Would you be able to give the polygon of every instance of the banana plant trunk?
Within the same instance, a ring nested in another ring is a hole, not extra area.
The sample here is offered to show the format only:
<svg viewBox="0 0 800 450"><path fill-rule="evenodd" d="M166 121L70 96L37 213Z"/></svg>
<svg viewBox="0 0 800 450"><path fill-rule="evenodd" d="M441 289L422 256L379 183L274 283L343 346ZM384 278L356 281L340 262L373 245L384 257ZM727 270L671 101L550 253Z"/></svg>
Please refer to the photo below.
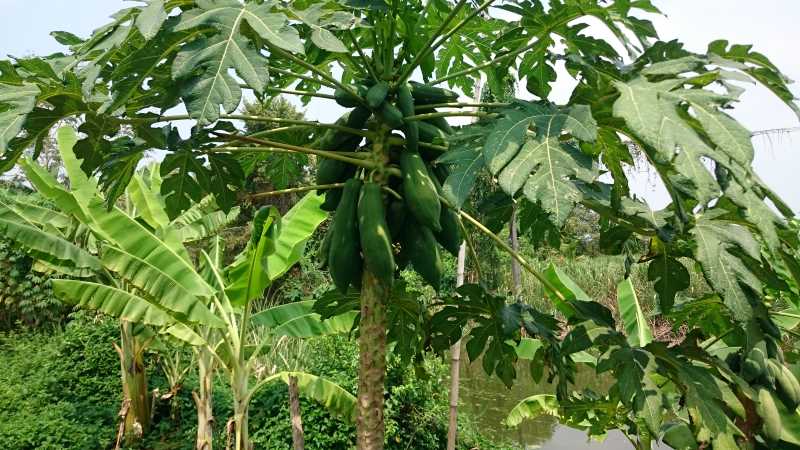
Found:
<svg viewBox="0 0 800 450"><path fill-rule="evenodd" d="M207 349L201 348L197 353L199 389L192 393L197 411L197 431L196 450L212 450L213 444L213 425L214 421L213 410L213 376L214 372L213 363L213 357Z"/></svg>
<svg viewBox="0 0 800 450"><path fill-rule="evenodd" d="M120 359L122 383L124 397L123 401L127 403L126 413L124 417L124 433L126 442L134 442L140 439L149 428L151 415L151 401L144 361L144 344L133 334L133 324L123 320L120 325L121 335L121 346L115 346Z"/></svg>
<svg viewBox="0 0 800 450"><path fill-rule="evenodd" d="M361 301L361 316L359 330L359 383L358 390L357 449L362 450L384 450L384 387L386 368L386 301L389 295L389 287L368 271L364 271L362 280Z"/></svg>
<svg viewBox="0 0 800 450"><path fill-rule="evenodd" d="M290 412L292 427L293 450L304 450L304 435L300 405L298 381L296 377L290 375L289 380L288 389Z"/></svg>
<svg viewBox="0 0 800 450"><path fill-rule="evenodd" d="M234 446L235 450L252 450L252 446L249 437L249 400L248 379L246 370L236 370L232 373L233 381L232 385L234 406L234 435L235 442Z"/></svg>

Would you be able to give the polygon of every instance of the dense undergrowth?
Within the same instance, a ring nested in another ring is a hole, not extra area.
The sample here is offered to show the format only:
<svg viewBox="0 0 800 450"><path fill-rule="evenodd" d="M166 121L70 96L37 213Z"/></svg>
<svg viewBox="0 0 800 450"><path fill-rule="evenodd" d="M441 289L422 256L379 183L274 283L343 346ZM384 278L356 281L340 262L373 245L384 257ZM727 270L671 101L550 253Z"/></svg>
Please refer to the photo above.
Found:
<svg viewBox="0 0 800 450"><path fill-rule="evenodd" d="M39 329L22 328L0 334L0 448L10 450L102 449L114 447L121 392L118 358L112 346L118 335L117 325L111 320L98 319L83 313L75 313L63 328ZM423 378L397 364L391 364L388 376L387 439L389 449L444 449L447 429L447 391L440 387L446 384L447 367L442 361L431 359L425 363L427 373ZM196 377L190 373L175 398L176 410L166 401L160 401L154 409L153 428L137 448L171 450L194 449L196 415L190 392L197 387ZM253 441L256 449L283 450L291 447L291 435L286 386L277 384L262 391L253 400L250 419ZM329 377L354 393L356 384L357 350L354 341L345 336L320 339L311 342L306 364L309 371ZM354 426L330 415L323 407L303 399L301 404L307 450L350 449L354 444ZM230 413L231 396L223 380L216 378L214 396L216 448L225 448L225 425ZM484 439L464 421L460 448L498 449L503 448ZM150 387L165 393L168 389L167 382L155 364L149 364Z"/></svg>

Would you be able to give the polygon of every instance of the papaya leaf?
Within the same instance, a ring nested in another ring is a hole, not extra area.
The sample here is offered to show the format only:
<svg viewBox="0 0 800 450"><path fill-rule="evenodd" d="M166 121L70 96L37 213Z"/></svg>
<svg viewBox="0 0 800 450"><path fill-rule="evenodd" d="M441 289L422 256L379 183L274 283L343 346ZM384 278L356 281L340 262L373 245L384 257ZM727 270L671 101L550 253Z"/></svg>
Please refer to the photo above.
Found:
<svg viewBox="0 0 800 450"><path fill-rule="evenodd" d="M203 26L213 27L217 33L209 37L202 37L184 46L173 62L172 72L175 79L189 78L182 92L190 115L202 125L216 121L220 115L220 106L227 113L234 112L241 102L242 92L238 82L228 73L233 69L255 92L262 93L268 79L267 58L261 55L258 48L242 33L242 26L245 22L259 36L271 44L291 52L303 53L304 49L298 33L288 22L287 17L281 13L272 13L273 2L263 4L249 3L243 4L236 0L201 0L197 2L198 7L185 12L175 30L184 31ZM199 70L200 76L194 75Z"/></svg>
<svg viewBox="0 0 800 450"><path fill-rule="evenodd" d="M665 313L669 312L672 308L677 293L690 287L690 276L688 271L684 265L678 260L667 255L660 255L651 261L648 267L648 280L654 282L654 288L658 296L661 312Z"/></svg>
<svg viewBox="0 0 800 450"><path fill-rule="evenodd" d="M724 302L737 320L746 320L752 316L752 308L749 300L750 296L761 292L761 282L748 265L734 252L738 250L756 260L760 259L760 246L747 229L734 223L718 219L719 211L712 210L701 216L690 232L696 238L697 247L695 256L700 263L704 276L709 283L721 296Z"/></svg>
<svg viewBox="0 0 800 450"><path fill-rule="evenodd" d="M0 82L0 155L6 152L10 141L18 135L22 128L27 116L35 108L36 97L40 92L39 88L34 84L30 83L24 83L17 85L4 83Z"/></svg>

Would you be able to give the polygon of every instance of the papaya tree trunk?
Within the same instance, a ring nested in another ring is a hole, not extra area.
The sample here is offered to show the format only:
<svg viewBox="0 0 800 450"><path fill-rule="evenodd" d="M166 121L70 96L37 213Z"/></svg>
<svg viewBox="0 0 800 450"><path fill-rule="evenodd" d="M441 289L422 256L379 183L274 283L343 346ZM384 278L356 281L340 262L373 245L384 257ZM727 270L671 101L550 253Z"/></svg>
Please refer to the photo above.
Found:
<svg viewBox="0 0 800 450"><path fill-rule="evenodd" d="M447 450L455 450L457 441L457 423L460 381L460 367L461 339L451 347L451 380L449 404L449 418L447 442ZM457 272L456 287L463 285L465 276L466 248L466 243L461 243L457 259Z"/></svg>
<svg viewBox="0 0 800 450"><path fill-rule="evenodd" d="M366 270L363 275L361 297L361 315L359 331L359 377L358 396L357 449L362 450L382 450L384 446L384 386L386 367L386 311L385 302L389 294L389 288L370 272Z"/></svg>
<svg viewBox="0 0 800 450"><path fill-rule="evenodd" d="M144 362L144 345L134 336L132 323L123 320L120 327L121 333L121 346L115 346L120 359L123 393L124 397L123 402L127 403L126 413L124 417L124 433L126 442L134 442L140 439L149 428L151 413L151 402Z"/></svg>
<svg viewBox="0 0 800 450"><path fill-rule="evenodd" d="M300 405L298 381L296 377L290 375L289 380L288 389L290 413L292 428L293 450L304 450L304 435Z"/></svg>
<svg viewBox="0 0 800 450"><path fill-rule="evenodd" d="M196 450L212 450L213 444L213 425L214 421L213 410L213 376L214 372L213 363L213 357L207 349L201 348L197 353L199 386L198 390L192 393L197 411L197 429Z"/></svg>

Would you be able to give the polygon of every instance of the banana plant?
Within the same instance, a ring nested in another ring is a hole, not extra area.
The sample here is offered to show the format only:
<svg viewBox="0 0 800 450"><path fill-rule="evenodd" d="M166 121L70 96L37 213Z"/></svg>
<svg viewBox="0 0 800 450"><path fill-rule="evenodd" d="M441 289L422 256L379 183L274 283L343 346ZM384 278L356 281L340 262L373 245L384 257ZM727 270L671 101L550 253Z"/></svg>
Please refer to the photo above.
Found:
<svg viewBox="0 0 800 450"><path fill-rule="evenodd" d="M165 222L161 199L144 180L134 176L132 198L147 227L117 207L108 209L93 180L83 175L72 150L76 137L72 129L63 129L58 132L61 153L70 178L71 190L66 190L31 160L20 163L32 184L45 196L63 207L63 211L44 212L17 205L0 205L0 231L30 251L32 255L70 275L83 274L89 278L55 280L54 291L62 300L80 307L97 310L121 319L123 335L120 353L123 372L130 372L124 384L130 394L126 395L130 416L137 418L130 428L140 435L145 431L150 407L144 373L143 352L148 343L139 341L133 333L134 324L152 327L196 347L201 383L200 393L196 395L202 436L198 436L199 448L211 448L211 380L216 367L228 376L234 396L234 419L237 449L250 448L247 426L249 400L270 382L298 380L301 392L324 403L333 411L349 419L355 409L353 396L332 383L310 374L282 371L250 387L254 361L267 348L261 343L248 341L250 328L271 326L279 334L308 337L351 330L353 315L322 322L306 302L295 309L280 308L251 315L251 302L262 295L265 288L298 261L306 241L327 215L318 208L322 198L308 194L282 219L274 208L268 208L247 247L229 268L221 268L223 246L217 236L210 252L200 250L199 271L195 267L183 242L207 235L215 220L205 220L199 204L182 216L179 228L172 222ZM70 243L64 235L48 229L48 220L53 217L65 218L55 223L69 223L68 216L90 230L95 239L96 254Z"/></svg>

